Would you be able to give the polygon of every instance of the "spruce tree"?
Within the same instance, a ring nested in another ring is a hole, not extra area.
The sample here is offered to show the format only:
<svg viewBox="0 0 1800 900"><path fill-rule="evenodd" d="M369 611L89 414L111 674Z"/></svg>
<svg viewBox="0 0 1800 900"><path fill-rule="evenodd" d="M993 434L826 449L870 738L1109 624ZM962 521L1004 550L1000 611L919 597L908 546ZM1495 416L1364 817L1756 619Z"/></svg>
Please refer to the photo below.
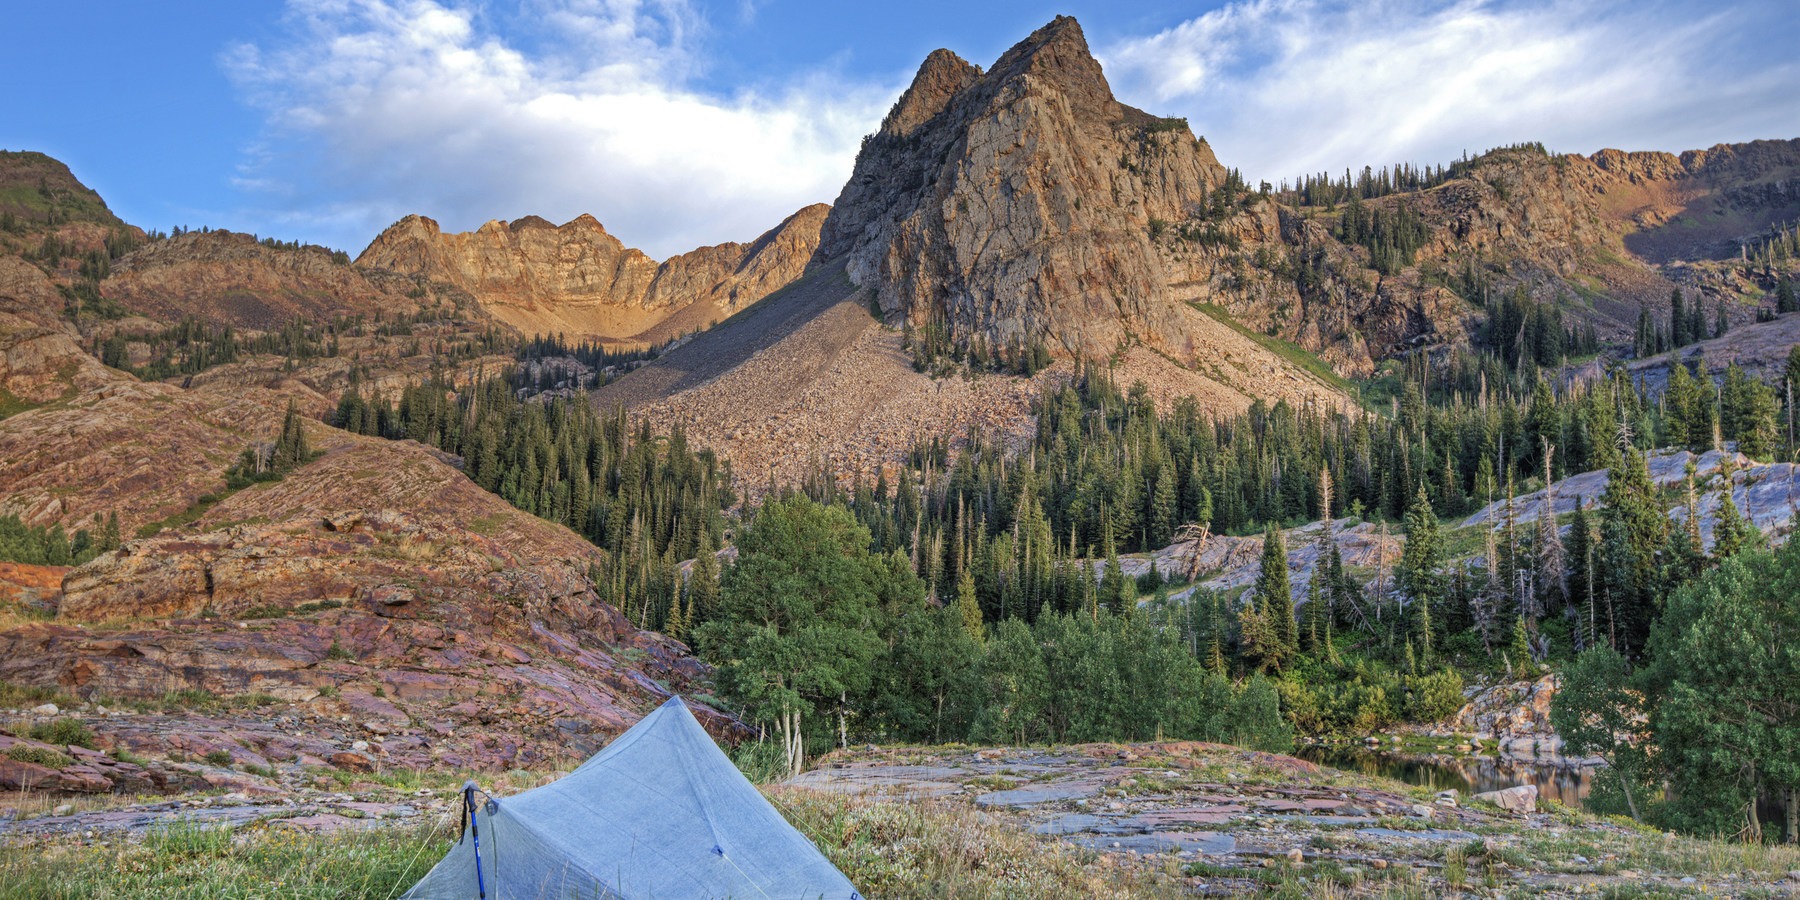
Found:
<svg viewBox="0 0 1800 900"><path fill-rule="evenodd" d="M956 605L960 623L964 631L978 643L986 639L982 613L977 596L972 570L965 568L958 582Z"/></svg>
<svg viewBox="0 0 1800 900"><path fill-rule="evenodd" d="M1400 588L1413 604L1429 604L1441 602L1443 595L1443 582L1440 570L1442 553L1442 545L1438 522L1425 490L1421 487L1417 492L1404 520L1405 543L1397 574Z"/></svg>
<svg viewBox="0 0 1800 900"><path fill-rule="evenodd" d="M1611 469L1609 483L1602 498L1601 523L1602 547L1600 588L1606 595L1615 629L1608 635L1616 648L1629 656L1641 652L1650 627L1661 582L1658 552L1666 542L1668 522L1660 506L1643 454L1627 444L1621 463Z"/></svg>
<svg viewBox="0 0 1800 900"><path fill-rule="evenodd" d="M1271 523L1266 528L1256 587L1258 598L1272 634L1279 647L1279 658L1274 665L1278 668L1299 649L1298 625L1292 596L1287 550L1283 534Z"/></svg>

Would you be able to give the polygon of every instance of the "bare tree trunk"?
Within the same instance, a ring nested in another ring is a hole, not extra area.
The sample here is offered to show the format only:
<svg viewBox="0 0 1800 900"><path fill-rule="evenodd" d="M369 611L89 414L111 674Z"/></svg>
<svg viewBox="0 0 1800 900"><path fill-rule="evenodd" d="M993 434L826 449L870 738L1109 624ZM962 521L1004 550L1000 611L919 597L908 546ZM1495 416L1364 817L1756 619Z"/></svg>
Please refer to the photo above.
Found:
<svg viewBox="0 0 1800 900"><path fill-rule="evenodd" d="M838 727L840 743L840 749L847 749L847 727L846 720L847 698L845 691L841 691L838 709Z"/></svg>
<svg viewBox="0 0 1800 900"><path fill-rule="evenodd" d="M1791 844L1800 843L1800 806L1797 806L1797 802L1800 798L1796 796L1796 791L1791 788L1783 791L1785 815L1786 819L1786 842Z"/></svg>
<svg viewBox="0 0 1800 900"><path fill-rule="evenodd" d="M797 709L786 714L787 717L784 722L785 738L788 750L787 761L790 779L798 776L803 768L804 758L803 734L801 730L801 716Z"/></svg>

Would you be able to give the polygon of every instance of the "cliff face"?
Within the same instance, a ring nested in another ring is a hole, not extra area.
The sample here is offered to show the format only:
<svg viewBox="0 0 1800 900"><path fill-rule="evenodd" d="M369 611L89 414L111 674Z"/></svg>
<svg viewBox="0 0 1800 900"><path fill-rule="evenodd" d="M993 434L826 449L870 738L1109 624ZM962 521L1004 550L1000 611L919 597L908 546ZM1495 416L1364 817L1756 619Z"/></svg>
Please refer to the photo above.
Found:
<svg viewBox="0 0 1800 900"><path fill-rule="evenodd" d="M1174 350L1182 345L1181 317L1162 297L1164 277L1149 233L1152 219L1180 220L1226 177L1214 156L1179 120L1158 120L1116 101L1075 20L1060 17L1006 53L987 74L946 51L933 52L875 135L868 139L823 231L820 257L845 256L852 280L875 291L882 310L920 324L939 323L958 344L976 337L998 347L1044 338L1058 351L1091 355L1110 353L1131 334Z"/></svg>
<svg viewBox="0 0 1800 900"><path fill-rule="evenodd" d="M657 341L712 324L799 277L814 252L826 206L807 207L749 244L728 243L699 249L659 263L615 238L592 216L584 215L559 227L535 216L509 222L491 221L472 233L446 233L430 218L410 215L380 234L356 260L357 270L401 273L452 286L471 295L486 312L527 334L561 333L572 339Z"/></svg>
<svg viewBox="0 0 1800 900"><path fill-rule="evenodd" d="M1105 356L1136 342L1190 365L1203 364L1217 352L1219 322L1192 314L1194 303L1220 307L1242 324L1295 341L1351 375L1369 371L1375 358L1418 339L1449 340L1461 336L1463 312L1443 290L1413 281L1384 282L1324 228L1243 187L1181 119L1160 119L1117 102L1076 21L1060 17L1009 51L986 73L942 49L929 56L876 134L869 137L823 231L819 258L843 257L852 280L874 292L887 317L942 330L958 348L981 342L996 349L1040 340L1058 355ZM1328 257L1322 282L1303 294L1292 272L1298 258Z"/></svg>
<svg viewBox="0 0 1800 900"><path fill-rule="evenodd" d="M102 294L132 312L168 323L191 317L204 321L262 330L276 329L297 318L320 320L349 315L402 314L416 311L428 294L413 279L352 268L345 257L320 246L267 245L251 235L224 231L192 232L149 243L116 261L100 289Z"/></svg>

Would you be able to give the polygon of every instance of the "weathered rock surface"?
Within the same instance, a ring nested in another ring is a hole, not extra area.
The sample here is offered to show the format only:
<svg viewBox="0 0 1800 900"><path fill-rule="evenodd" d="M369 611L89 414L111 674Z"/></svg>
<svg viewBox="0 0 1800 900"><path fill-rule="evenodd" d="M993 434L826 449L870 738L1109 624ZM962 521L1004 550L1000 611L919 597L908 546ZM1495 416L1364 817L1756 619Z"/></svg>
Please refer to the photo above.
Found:
<svg viewBox="0 0 1800 900"><path fill-rule="evenodd" d="M1561 683L1560 675L1551 674L1529 681L1508 682L1476 691L1448 724L1452 730L1473 735L1478 740L1495 741L1502 756L1556 764L1571 762L1562 756L1563 743L1550 722L1551 703Z"/></svg>
<svg viewBox="0 0 1800 900"><path fill-rule="evenodd" d="M1460 335L1462 312L1443 290L1404 281L1381 284L1322 227L1238 185L1183 119L1160 119L1117 102L1076 21L1061 16L1010 50L985 73L944 49L930 55L878 131L868 139L821 235L820 259L845 256L852 281L871 289L888 317L943 330L960 347L976 341L997 349L1042 340L1058 353L1099 358L1139 342L1186 363L1207 362L1209 318L1183 315L1191 301L1218 304L1252 327L1282 333L1349 372L1367 372L1373 358L1423 334ZM1291 275L1273 275L1296 252L1324 247L1351 277L1330 276L1328 289L1303 297Z"/></svg>
<svg viewBox="0 0 1800 900"><path fill-rule="evenodd" d="M52 281L39 269L15 257L0 255L0 416L11 412L9 404L34 405L58 400L84 390L96 389L128 377L106 369L82 348L77 330L59 318L64 302Z"/></svg>
<svg viewBox="0 0 1800 900"><path fill-rule="evenodd" d="M627 248L589 214L557 227L535 216L508 222L493 220L471 233L444 233L433 219L410 215L380 234L356 260L356 269L369 272L397 272L451 285L473 297L488 313L527 334L564 334L566 338L654 343L713 324L798 278L811 258L828 208L818 205L804 208L749 244L730 243L701 248L658 264L638 250Z"/></svg>
<svg viewBox="0 0 1800 900"><path fill-rule="evenodd" d="M391 317L415 312L435 297L416 279L353 268L346 257L319 246L269 246L252 235L222 231L188 233L149 243L116 261L100 292L133 312L169 324L191 317L208 323L274 331L298 317L320 321L342 316Z"/></svg>
<svg viewBox="0 0 1800 900"><path fill-rule="evenodd" d="M1187 869L1186 890L1205 896L1245 896L1267 891L1270 869L1314 879L1320 871L1344 874L1351 884L1327 889L1350 896L1374 895L1397 878L1409 879L1425 896L1450 896L1463 889L1441 865L1448 852L1460 853L1472 868L1492 860L1526 860L1490 868L1496 884L1558 897L1615 887L1668 885L1684 875L1619 872L1614 849L1642 839L1626 827L1541 813L1517 803L1498 812L1439 802L1431 789L1360 776L1287 757L1209 744L1172 742L1134 745L1078 745L1043 748L869 748L829 753L816 768L773 790L778 797L791 792L829 792L924 806L968 805L990 821L1069 843L1154 872ZM1545 831L1576 849L1541 850ZM1727 888L1733 875L1709 876L1713 889Z"/></svg>
<svg viewBox="0 0 1800 900"><path fill-rule="evenodd" d="M1474 794L1474 799L1492 803L1504 810L1523 815L1528 815L1536 811L1537 789L1535 785L1521 785L1500 790Z"/></svg>
<svg viewBox="0 0 1800 900"><path fill-rule="evenodd" d="M1684 450L1651 452L1646 459L1652 483L1665 489L1684 485L1687 465L1695 465L1697 504L1703 543L1710 548L1724 496L1723 464L1728 458L1732 464L1732 495L1739 512L1775 543L1785 540L1792 530L1794 516L1800 512L1800 467L1792 463L1761 464L1729 448L1725 453L1715 450L1697 454ZM1547 494L1553 495L1553 514L1574 513L1578 501L1592 509L1604 493L1611 477L1609 470L1596 470L1560 479ZM1521 523L1535 522L1546 500L1547 491L1539 490L1513 499L1514 517ZM1506 521L1505 501L1495 501L1465 519L1463 527L1502 527ZM1688 514L1684 504L1668 509L1670 519L1685 523Z"/></svg>
<svg viewBox="0 0 1800 900"><path fill-rule="evenodd" d="M104 745L138 753L243 754L252 765L353 753L391 765L510 766L583 756L674 691L696 684L706 672L678 643L637 629L596 597L585 575L600 551L573 533L518 511L471 483L434 453L414 444L352 441L275 483L252 486L220 503L189 529L128 543L67 574L56 621L0 631L0 679L77 694L151 703L175 691L223 699L255 697L297 705L291 715L359 723L338 743L310 728L292 736L256 704L197 718L103 717L87 721ZM730 733L735 723L703 712L713 726ZM350 744L369 734L366 749Z"/></svg>

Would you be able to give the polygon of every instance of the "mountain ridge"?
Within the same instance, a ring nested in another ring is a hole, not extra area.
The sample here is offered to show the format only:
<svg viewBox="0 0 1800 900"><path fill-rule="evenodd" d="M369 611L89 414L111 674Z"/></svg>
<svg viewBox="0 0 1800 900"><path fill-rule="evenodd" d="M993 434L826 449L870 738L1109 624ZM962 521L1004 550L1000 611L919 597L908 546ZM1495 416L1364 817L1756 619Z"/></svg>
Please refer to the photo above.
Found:
<svg viewBox="0 0 1800 900"><path fill-rule="evenodd" d="M354 266L362 271L391 271L450 285L470 295L485 312L528 336L563 334L568 340L653 345L713 324L797 278L812 255L826 207L815 205L803 208L748 243L728 243L698 248L659 263L610 234L596 218L586 213L558 227L535 215L511 221L491 220L473 232L447 233L431 218L411 214L383 231L357 256Z"/></svg>

